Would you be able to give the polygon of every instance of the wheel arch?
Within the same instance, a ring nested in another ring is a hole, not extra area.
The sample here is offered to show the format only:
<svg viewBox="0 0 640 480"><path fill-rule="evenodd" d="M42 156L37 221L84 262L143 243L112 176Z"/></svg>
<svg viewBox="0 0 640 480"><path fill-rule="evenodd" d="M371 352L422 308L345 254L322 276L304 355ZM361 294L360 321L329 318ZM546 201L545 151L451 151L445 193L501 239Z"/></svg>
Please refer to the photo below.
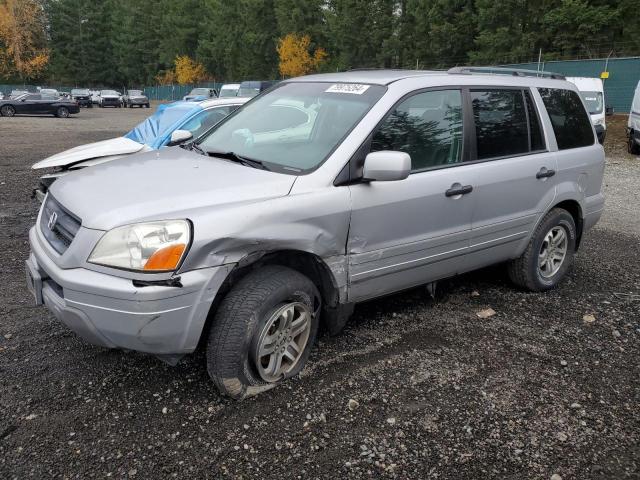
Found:
<svg viewBox="0 0 640 480"><path fill-rule="evenodd" d="M341 270L345 268L344 264L346 260L344 256L334 257L330 259L324 259L313 253L300 250L279 250L275 251L255 252L244 257L229 273L218 290L210 307L200 339L200 346L206 340L218 307L227 294L240 280L253 271L263 266L270 265L281 265L302 273L314 283L320 293L323 305L323 314L319 322L333 333L337 328L331 324L335 319L331 313L338 310L342 302L346 302L346 285L342 286L339 278Z"/></svg>
<svg viewBox="0 0 640 480"><path fill-rule="evenodd" d="M578 201L573 199L567 199L554 204L548 211L554 210L552 209L556 208L560 208L565 210L570 213L573 218L574 222L576 226L576 241L575 250L578 250L581 242L583 231L584 219L582 207Z"/></svg>

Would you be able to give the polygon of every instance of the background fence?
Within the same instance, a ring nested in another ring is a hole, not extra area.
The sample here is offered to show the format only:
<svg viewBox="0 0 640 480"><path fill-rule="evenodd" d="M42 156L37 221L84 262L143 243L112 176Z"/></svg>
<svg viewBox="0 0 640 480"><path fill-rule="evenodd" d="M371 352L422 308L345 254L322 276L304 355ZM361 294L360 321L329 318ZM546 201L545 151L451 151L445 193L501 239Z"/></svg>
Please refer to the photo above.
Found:
<svg viewBox="0 0 640 480"><path fill-rule="evenodd" d="M219 91L223 83L215 82L208 82L195 85L176 85L152 86L144 87L145 94L152 100L170 101L182 99L186 95L194 88L200 87L213 88ZM45 88L53 88L59 91L64 91L68 92L73 88L83 88L73 86L54 84L43 84L39 85L31 84L0 84L0 92L3 92L7 97L12 90L26 90L32 92L36 92L38 87ZM110 89L114 89L124 94L126 87L104 87L92 87L91 90ZM140 87L131 87L131 89L136 89Z"/></svg>
<svg viewBox="0 0 640 480"><path fill-rule="evenodd" d="M629 57L625 58L610 58L607 65L606 59L575 60L565 61L552 61L537 63L527 63L504 65L508 67L535 70L543 70L562 74L566 76L597 77L606 69L609 73L609 78L604 80L605 98L606 105L613 106L616 113L629 113L635 89L640 79L640 57Z"/></svg>
<svg viewBox="0 0 640 480"><path fill-rule="evenodd" d="M600 77L600 73L606 69L609 73L609 78L604 80L605 96L606 104L614 107L616 113L628 113L636 86L640 78L640 57L610 58L608 64L606 59L573 60L559 61L537 62L503 65L509 67L536 70L540 69L555 72L569 76ZM194 85L181 85L149 86L144 88L145 92L150 99L167 101L178 100L190 92L192 88L199 87L217 88L218 92L223 83L211 82ZM30 91L36 91L36 85L0 85L0 90L6 94L15 89L26 89ZM56 88L63 91L68 91L73 87L57 85L47 85L48 88ZM105 87L119 90L124 92L124 87Z"/></svg>

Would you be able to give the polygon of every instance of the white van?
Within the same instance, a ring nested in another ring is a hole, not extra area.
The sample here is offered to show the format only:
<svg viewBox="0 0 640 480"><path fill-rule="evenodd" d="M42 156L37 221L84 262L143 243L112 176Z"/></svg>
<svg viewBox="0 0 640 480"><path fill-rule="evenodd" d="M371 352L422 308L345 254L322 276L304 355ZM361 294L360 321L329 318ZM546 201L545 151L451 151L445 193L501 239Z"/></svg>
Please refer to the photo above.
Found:
<svg viewBox="0 0 640 480"><path fill-rule="evenodd" d="M603 143L606 135L605 108L603 83L600 78L582 77L566 77L566 80L575 84L579 91L584 101L594 126L600 143Z"/></svg>
<svg viewBox="0 0 640 480"><path fill-rule="evenodd" d="M639 155L640 153L640 82L638 82L633 99L628 121L628 126L627 130L628 138L628 152L632 154Z"/></svg>

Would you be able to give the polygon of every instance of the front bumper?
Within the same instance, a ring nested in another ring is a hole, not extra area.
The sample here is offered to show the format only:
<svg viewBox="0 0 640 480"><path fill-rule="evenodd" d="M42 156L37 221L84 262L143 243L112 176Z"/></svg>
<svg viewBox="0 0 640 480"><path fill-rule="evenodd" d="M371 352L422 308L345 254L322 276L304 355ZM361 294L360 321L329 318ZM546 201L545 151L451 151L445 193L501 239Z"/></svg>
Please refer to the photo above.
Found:
<svg viewBox="0 0 640 480"><path fill-rule="evenodd" d="M46 251L46 242L34 226L29 233L31 252L25 264L28 285L33 294L37 304L44 304L56 318L88 342L104 347L129 349L159 355L180 355L193 352L198 345L213 299L233 265L227 265L196 270L180 274L181 287L157 286L135 287L132 280L81 268L63 269L57 266Z"/></svg>

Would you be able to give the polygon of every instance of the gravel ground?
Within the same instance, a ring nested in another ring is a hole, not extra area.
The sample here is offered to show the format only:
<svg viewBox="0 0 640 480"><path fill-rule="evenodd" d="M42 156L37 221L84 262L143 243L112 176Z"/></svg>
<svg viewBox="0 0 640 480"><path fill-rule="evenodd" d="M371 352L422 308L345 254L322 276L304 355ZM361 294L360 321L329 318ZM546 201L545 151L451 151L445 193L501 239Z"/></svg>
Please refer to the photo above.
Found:
<svg viewBox="0 0 640 480"><path fill-rule="evenodd" d="M557 290L542 294L523 293L510 286L501 267L490 268L441 283L433 300L421 288L357 306L353 320L339 337L322 336L303 374L279 388L240 403L221 398L206 376L203 353L196 353L172 368L147 355L102 349L82 342L41 307L34 307L24 284L23 261L28 254L27 231L34 222L38 204L28 198L38 176L28 168L36 160L73 146L118 135L142 119L150 111L92 109L68 120L49 118L0 118L0 250L8 254L1 266L3 288L0 310L0 478L124 478L277 478L554 479L605 479L640 478L640 370L639 366L640 258L636 252L640 235L639 211L640 160L622 156L609 158L606 174L607 210L601 223L585 240L570 274ZM482 320L475 314L490 306L496 315Z"/></svg>

